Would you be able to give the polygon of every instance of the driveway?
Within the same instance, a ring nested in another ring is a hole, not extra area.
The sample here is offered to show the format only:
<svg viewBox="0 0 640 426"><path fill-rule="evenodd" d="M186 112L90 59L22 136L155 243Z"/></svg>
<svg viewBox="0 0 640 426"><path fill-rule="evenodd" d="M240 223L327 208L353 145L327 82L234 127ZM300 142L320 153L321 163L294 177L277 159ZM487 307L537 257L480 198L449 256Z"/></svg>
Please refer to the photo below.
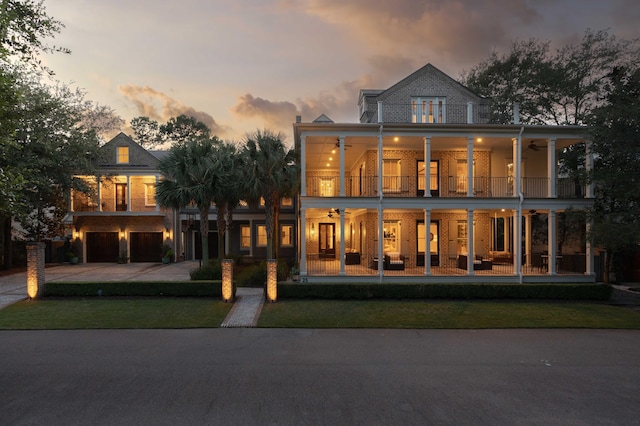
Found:
<svg viewBox="0 0 640 426"><path fill-rule="evenodd" d="M632 425L640 422L640 332L608 330L307 330L285 329L200 329L174 330L0 331L0 424L23 425L175 425L200 424L233 425L462 425Z"/></svg>

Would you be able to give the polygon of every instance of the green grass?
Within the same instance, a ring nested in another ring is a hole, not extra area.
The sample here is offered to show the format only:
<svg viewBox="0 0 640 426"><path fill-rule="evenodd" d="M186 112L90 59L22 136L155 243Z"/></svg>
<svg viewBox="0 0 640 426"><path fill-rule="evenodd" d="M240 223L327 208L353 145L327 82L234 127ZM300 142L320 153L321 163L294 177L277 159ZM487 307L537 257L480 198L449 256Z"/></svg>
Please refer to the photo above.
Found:
<svg viewBox="0 0 640 426"><path fill-rule="evenodd" d="M550 302L545 303L497 301L432 301L410 300L401 301L385 300L281 300L273 304L265 304L258 322L258 327L323 328L370 328L467 329L502 328L583 328L640 329L640 312L625 308L601 304L569 302L564 303Z"/></svg>
<svg viewBox="0 0 640 426"><path fill-rule="evenodd" d="M0 310L0 329L26 330L33 329L136 329L159 328L214 328L219 326L233 305L209 298L95 298L86 299L68 298L66 299L50 299L28 300L14 304Z"/></svg>

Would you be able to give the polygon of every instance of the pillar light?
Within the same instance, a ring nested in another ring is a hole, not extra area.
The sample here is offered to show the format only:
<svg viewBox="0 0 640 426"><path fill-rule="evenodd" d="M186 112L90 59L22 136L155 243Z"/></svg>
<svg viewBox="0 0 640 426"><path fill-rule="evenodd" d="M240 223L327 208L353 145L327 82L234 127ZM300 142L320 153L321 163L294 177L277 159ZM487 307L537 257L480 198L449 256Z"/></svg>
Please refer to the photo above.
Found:
<svg viewBox="0 0 640 426"><path fill-rule="evenodd" d="M277 298L277 259L268 259L267 262L267 300L271 302L275 302Z"/></svg>
<svg viewBox="0 0 640 426"><path fill-rule="evenodd" d="M233 290L233 259L223 259L221 263L222 263L222 298L224 302L230 302L234 299Z"/></svg>

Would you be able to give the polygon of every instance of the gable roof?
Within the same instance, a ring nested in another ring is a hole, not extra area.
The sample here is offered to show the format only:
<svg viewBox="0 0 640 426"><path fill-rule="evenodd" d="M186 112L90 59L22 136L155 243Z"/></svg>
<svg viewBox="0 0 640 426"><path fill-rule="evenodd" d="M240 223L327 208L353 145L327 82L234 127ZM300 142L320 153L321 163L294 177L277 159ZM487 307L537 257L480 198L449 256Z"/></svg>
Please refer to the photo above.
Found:
<svg viewBox="0 0 640 426"><path fill-rule="evenodd" d="M101 147L101 156L97 164L99 168L156 169L158 164L159 158L148 151L136 142L131 137L121 132ZM129 163L117 163L116 159L117 155L117 148L124 146L129 147Z"/></svg>

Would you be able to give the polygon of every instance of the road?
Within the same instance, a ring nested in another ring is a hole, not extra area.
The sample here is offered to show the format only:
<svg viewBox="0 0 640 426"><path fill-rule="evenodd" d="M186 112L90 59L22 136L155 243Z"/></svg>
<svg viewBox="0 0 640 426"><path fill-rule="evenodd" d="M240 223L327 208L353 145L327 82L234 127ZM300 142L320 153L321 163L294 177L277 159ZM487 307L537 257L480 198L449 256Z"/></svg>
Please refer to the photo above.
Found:
<svg viewBox="0 0 640 426"><path fill-rule="evenodd" d="M0 331L0 425L181 425L200 424L223 425L463 425L597 425L640 424L640 331L593 330L376 330L220 329L187 330Z"/></svg>

